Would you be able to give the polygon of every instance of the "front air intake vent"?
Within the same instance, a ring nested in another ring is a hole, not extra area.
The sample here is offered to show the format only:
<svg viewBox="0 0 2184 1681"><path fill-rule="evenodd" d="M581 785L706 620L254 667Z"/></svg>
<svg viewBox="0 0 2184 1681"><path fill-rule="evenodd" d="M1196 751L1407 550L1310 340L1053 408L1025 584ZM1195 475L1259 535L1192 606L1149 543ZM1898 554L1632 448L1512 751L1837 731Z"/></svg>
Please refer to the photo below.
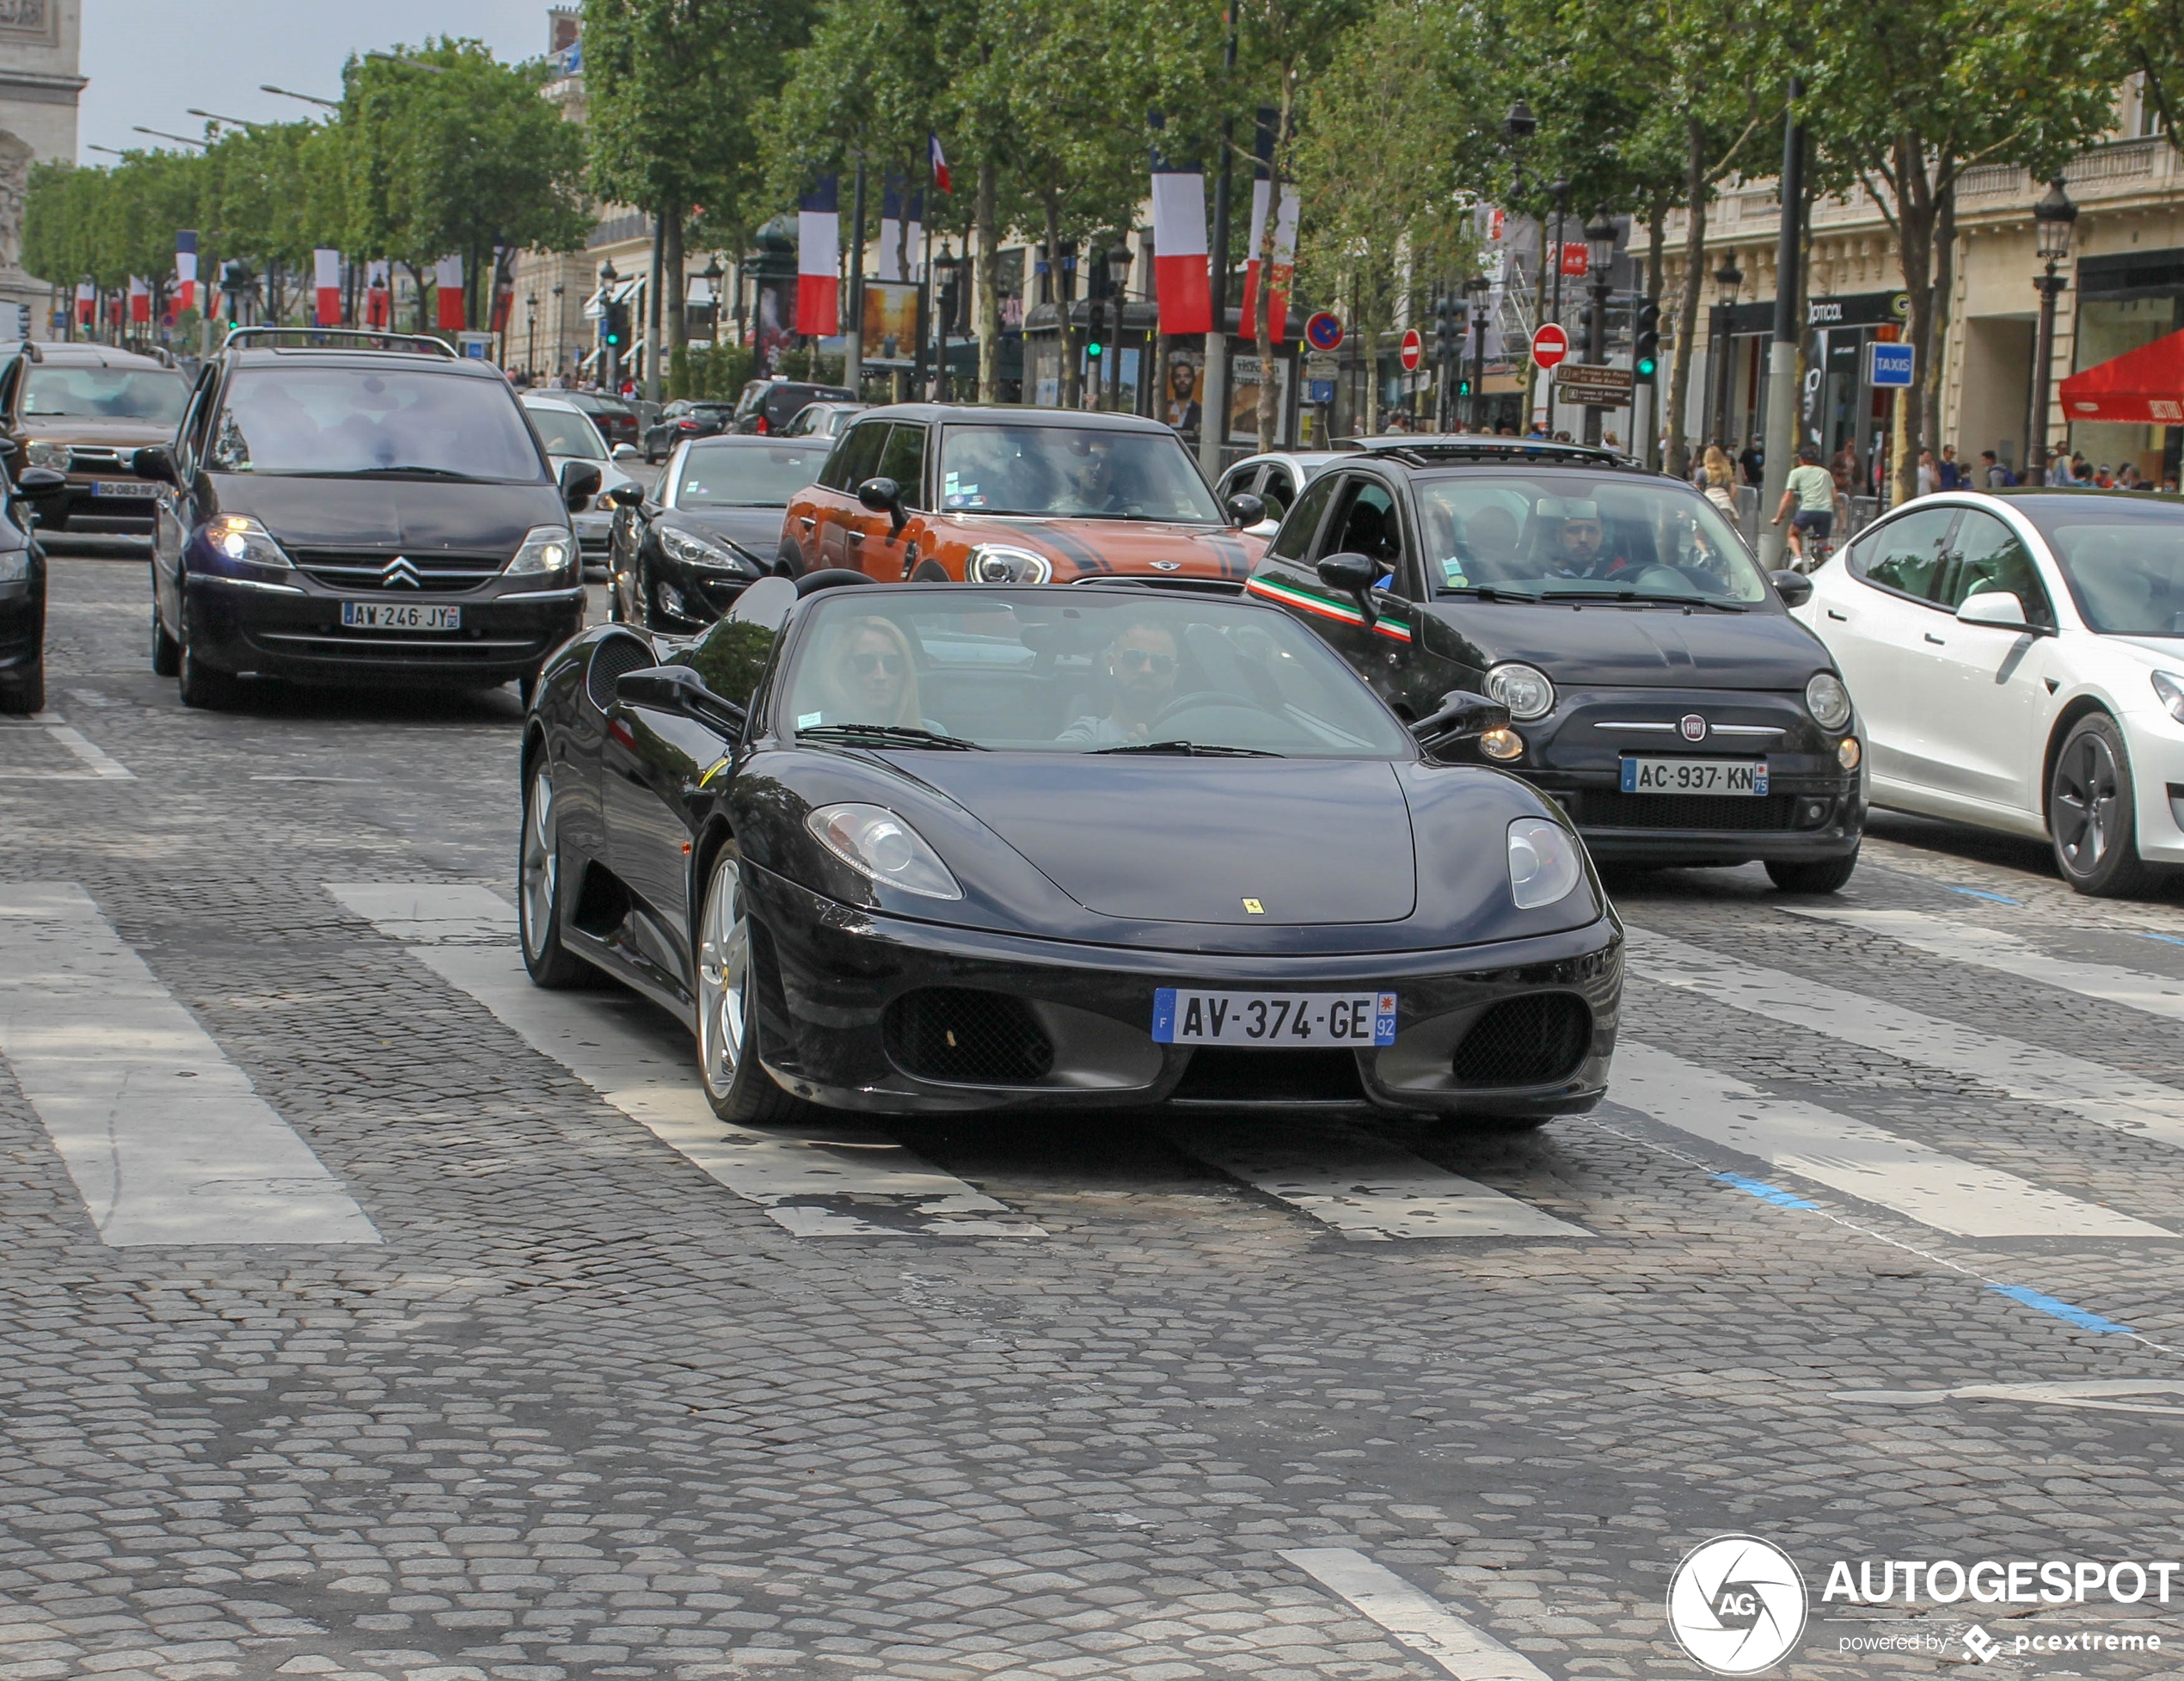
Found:
<svg viewBox="0 0 2184 1681"><path fill-rule="evenodd" d="M908 992L888 1007L883 1023L886 1048L893 1062L912 1077L940 1083L1009 1086L1033 1085L1043 1080L1053 1066L1052 1043L1026 1003L1015 997L968 989L930 988Z"/></svg>
<svg viewBox="0 0 2184 1681"><path fill-rule="evenodd" d="M588 697L595 707L604 712L615 702L617 681L625 673L654 666L659 662L650 646L628 635L606 637L595 646L587 668L586 686Z"/></svg>
<svg viewBox="0 0 2184 1681"><path fill-rule="evenodd" d="M1503 1000L1485 1010L1468 1031L1454 1052L1452 1073L1459 1086L1493 1089L1555 1083L1572 1076L1585 1058L1592 1037L1592 1015L1584 1000L1570 993L1540 993Z"/></svg>

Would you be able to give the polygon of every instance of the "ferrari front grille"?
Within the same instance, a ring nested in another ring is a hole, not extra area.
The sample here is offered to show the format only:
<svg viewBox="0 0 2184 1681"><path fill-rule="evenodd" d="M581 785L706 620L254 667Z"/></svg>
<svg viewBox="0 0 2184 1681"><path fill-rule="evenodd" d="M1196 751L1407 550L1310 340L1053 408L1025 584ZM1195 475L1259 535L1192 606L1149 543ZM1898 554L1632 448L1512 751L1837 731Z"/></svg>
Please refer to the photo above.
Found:
<svg viewBox="0 0 2184 1681"><path fill-rule="evenodd" d="M1493 1089L1560 1083L1576 1071L1589 1049L1592 1035L1592 1015L1584 1000L1570 993L1538 993L1506 999L1489 1007L1469 1028L1455 1050L1451 1071L1459 1086Z"/></svg>
<svg viewBox="0 0 2184 1681"><path fill-rule="evenodd" d="M960 988L927 988L905 994L888 1007L882 1025L888 1057L905 1073L923 1080L951 1083L1012 1086L1036 1084L1052 1070L1055 1047L1025 1001L1008 995Z"/></svg>

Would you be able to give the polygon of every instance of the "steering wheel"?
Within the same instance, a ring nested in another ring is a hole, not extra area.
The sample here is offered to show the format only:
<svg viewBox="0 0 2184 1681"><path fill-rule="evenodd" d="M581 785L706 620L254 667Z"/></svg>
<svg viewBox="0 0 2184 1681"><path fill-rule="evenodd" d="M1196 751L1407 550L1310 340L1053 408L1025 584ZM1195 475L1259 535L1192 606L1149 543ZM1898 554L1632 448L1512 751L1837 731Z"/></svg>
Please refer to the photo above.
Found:
<svg viewBox="0 0 2184 1681"><path fill-rule="evenodd" d="M1148 733L1164 724L1174 715L1195 709L1210 706L1230 706L1254 711L1258 709L1241 697L1223 691L1200 690L1178 696L1168 702L1150 721L1148 727Z"/></svg>
<svg viewBox="0 0 2184 1681"><path fill-rule="evenodd" d="M1657 591L1666 589L1687 590L1691 587L1690 580L1680 572L1672 567L1655 562L1641 567L1630 581L1635 587Z"/></svg>

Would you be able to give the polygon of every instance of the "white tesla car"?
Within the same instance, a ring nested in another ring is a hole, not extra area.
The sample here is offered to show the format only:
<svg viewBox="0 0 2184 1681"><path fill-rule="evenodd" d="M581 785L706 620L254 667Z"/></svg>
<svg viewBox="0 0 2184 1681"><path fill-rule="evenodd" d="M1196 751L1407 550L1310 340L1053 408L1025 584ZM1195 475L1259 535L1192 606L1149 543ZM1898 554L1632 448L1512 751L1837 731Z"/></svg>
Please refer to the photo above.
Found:
<svg viewBox="0 0 2184 1681"><path fill-rule="evenodd" d="M2184 500L2128 492L2032 490L2002 494L1945 493L1917 499L1866 529L1812 575L1813 598L1794 610L1832 653L1866 727L1872 804L2051 840L2064 879L2089 895L2130 896L2150 887L2155 866L2184 864Z"/></svg>

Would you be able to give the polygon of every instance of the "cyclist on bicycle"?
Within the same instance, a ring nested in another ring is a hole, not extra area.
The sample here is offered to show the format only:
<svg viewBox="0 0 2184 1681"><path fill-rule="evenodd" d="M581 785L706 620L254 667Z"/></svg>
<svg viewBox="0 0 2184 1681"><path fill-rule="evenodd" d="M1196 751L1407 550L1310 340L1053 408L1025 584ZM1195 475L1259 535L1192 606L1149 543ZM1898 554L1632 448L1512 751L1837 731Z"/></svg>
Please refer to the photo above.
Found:
<svg viewBox="0 0 2184 1681"><path fill-rule="evenodd" d="M1816 545L1825 545L1831 533L1837 487L1833 475L1819 464L1819 451L1808 444L1798 451L1799 465L1788 473L1784 493L1772 524L1781 525L1796 505L1788 537L1797 570L1806 571L1819 559L1817 554L1808 557L1806 543L1807 533Z"/></svg>

